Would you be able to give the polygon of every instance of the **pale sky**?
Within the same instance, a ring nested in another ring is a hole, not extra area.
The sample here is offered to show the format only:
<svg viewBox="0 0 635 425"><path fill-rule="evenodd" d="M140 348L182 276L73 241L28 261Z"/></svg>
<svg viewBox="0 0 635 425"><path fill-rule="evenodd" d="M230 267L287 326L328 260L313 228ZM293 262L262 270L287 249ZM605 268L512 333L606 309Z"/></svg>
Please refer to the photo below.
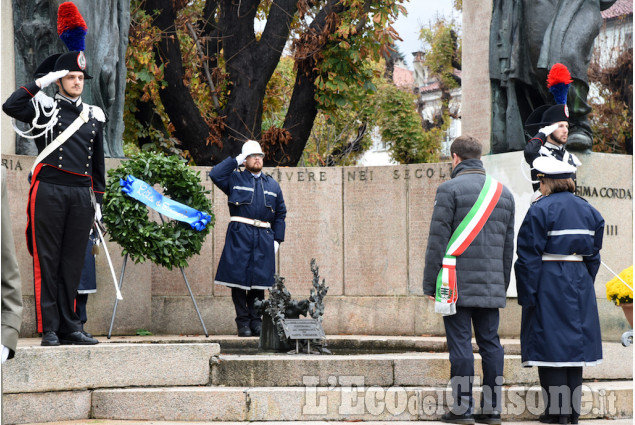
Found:
<svg viewBox="0 0 635 425"><path fill-rule="evenodd" d="M394 27L404 41L396 43L405 57L408 67L412 69L413 52L421 50L422 43L419 39L419 29L423 26L428 26L431 21L434 21L437 14L444 16L448 19L454 17L460 22L461 17L460 13L454 10L452 4L452 0L410 0L403 5L408 11L408 16L400 16L394 25Z"/></svg>

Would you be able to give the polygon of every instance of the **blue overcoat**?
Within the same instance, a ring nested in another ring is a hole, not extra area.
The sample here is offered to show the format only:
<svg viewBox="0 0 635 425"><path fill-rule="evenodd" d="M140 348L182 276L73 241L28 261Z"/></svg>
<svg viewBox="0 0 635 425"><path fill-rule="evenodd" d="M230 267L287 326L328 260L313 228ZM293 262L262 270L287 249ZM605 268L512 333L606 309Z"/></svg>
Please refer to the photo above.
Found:
<svg viewBox="0 0 635 425"><path fill-rule="evenodd" d="M270 228L257 227L239 222L230 222L227 229L225 244L218 267L215 279L216 284L247 289L267 289L273 286L275 269L274 240L280 243L284 241L286 208L280 186L273 178L262 173L257 177L247 170L235 171L237 164L236 159L229 157L213 168L209 174L215 185L227 195L230 215L263 221L271 224Z"/></svg>
<svg viewBox="0 0 635 425"><path fill-rule="evenodd" d="M92 251L93 247L96 243L96 238L93 232L93 234L89 236L85 252L85 259L81 275L79 286L77 291L79 294L97 293L96 279L95 256Z"/></svg>
<svg viewBox="0 0 635 425"><path fill-rule="evenodd" d="M594 284L599 267L604 228L604 220L598 211L583 199L568 192L560 192L541 198L530 207L519 231L517 243L518 260L515 264L518 301L522 308L521 337L521 353L523 366L552 366L556 367L593 365L602 361L602 348L600 326ZM543 254L570 255L582 256L582 261L543 261Z"/></svg>

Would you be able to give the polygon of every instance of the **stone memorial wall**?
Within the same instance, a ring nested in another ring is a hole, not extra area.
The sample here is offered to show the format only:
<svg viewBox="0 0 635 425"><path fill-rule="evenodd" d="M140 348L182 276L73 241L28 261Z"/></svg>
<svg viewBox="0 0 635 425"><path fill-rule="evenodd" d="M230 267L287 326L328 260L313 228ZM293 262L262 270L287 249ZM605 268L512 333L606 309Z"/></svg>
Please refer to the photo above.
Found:
<svg viewBox="0 0 635 425"><path fill-rule="evenodd" d="M440 183L450 178L451 166L448 162L377 167L293 168L266 169L281 185L288 210L286 236L277 256L277 266L294 298L306 298L311 288L310 259L316 259L329 290L326 300L324 327L327 334L366 334L405 335L444 334L441 317L433 313L432 303L422 296L422 280L426 245L436 189ZM122 291L124 300L119 303L112 334L134 334L138 328L159 334L201 334L202 330L180 270L169 270L149 263L136 264L128 261ZM579 156L583 163L578 174L579 193L602 213L606 220L603 259L616 273L632 264L633 245L632 240L632 156L591 154ZM229 289L213 284L216 267L222 251L229 217L225 194L214 188L208 176L209 167L196 167L213 201L216 226L207 238L199 256L192 257L185 272L210 334L231 334L235 332L234 313ZM8 170L8 183L14 234L22 278L25 304L21 336L32 336L35 330L32 262L25 245L27 175L35 157L3 154L2 163ZM485 169L511 189L516 201L516 230L520 225L530 202L531 190L521 171L522 152L484 156ZM108 333L115 297L114 287L105 255L97 256L98 293L89 297L87 330L98 335ZM604 283L612 276L602 267L595 283L605 338L616 338L627 325L621 312L604 298ZM501 335L518 336L520 313L513 284L501 321ZM108 245L118 278L123 264L120 247L111 241ZM119 160L107 159L107 167L116 167Z"/></svg>

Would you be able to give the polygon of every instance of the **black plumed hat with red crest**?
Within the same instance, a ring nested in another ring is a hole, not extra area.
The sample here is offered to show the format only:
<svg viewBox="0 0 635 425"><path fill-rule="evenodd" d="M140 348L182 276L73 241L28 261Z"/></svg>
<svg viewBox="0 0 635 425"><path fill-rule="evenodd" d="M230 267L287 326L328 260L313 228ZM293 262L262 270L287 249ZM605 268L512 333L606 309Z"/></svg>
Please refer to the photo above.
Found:
<svg viewBox="0 0 635 425"><path fill-rule="evenodd" d="M569 113L567 105L567 97L569 85L573 81L569 71L566 66L560 63L556 63L552 67L549 72L547 79L547 87L552 94L556 103L555 105L544 105L537 108L531 113L525 123L525 127L529 132L534 133L540 128L557 122L569 120Z"/></svg>
<svg viewBox="0 0 635 425"><path fill-rule="evenodd" d="M66 53L52 55L45 59L37 68L34 74L35 79L53 71L64 70L83 72L85 80L93 78L86 72L86 58L84 54L85 46L85 39L87 32L87 26L76 5L71 2L64 2L59 6L57 16L57 31L60 38L70 51Z"/></svg>

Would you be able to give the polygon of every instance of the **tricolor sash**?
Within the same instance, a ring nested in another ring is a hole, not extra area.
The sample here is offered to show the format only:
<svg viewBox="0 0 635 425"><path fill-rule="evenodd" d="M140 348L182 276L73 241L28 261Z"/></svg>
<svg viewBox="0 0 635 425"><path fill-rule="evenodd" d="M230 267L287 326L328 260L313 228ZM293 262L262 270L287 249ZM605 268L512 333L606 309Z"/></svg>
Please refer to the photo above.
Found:
<svg viewBox="0 0 635 425"><path fill-rule="evenodd" d="M476 202L451 236L442 263L442 267L437 277L436 288L435 312L444 315L452 315L456 313L456 303L458 299L458 291L456 275L456 257L462 254L477 236L483 227L497 203L502 193L503 185L487 174L484 185Z"/></svg>

